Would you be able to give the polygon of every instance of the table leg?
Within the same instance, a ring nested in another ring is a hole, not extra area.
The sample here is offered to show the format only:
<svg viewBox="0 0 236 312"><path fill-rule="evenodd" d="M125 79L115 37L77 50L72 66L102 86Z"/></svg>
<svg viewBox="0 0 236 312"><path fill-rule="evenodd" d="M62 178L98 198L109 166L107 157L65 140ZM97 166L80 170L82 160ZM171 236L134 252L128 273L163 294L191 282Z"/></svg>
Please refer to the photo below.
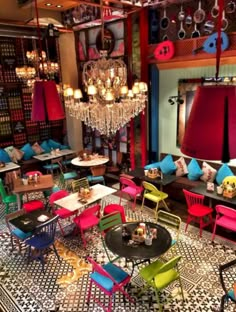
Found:
<svg viewBox="0 0 236 312"><path fill-rule="evenodd" d="M21 196L18 192L16 195L17 199L17 202L18 210L21 210L22 207Z"/></svg>

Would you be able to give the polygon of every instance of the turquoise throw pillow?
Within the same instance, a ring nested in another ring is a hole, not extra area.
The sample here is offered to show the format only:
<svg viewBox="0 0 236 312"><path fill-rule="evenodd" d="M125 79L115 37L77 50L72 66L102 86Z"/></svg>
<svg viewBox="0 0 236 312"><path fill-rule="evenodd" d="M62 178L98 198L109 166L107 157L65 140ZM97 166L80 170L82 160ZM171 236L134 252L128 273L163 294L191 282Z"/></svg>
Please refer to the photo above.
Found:
<svg viewBox="0 0 236 312"><path fill-rule="evenodd" d="M50 138L47 142L50 147L50 148L55 149L59 148L60 150L61 144L51 139Z"/></svg>
<svg viewBox="0 0 236 312"><path fill-rule="evenodd" d="M60 149L62 150L69 149L71 148L67 145L60 145Z"/></svg>
<svg viewBox="0 0 236 312"><path fill-rule="evenodd" d="M21 149L21 151L25 152L24 153L23 158L23 160L27 160L31 159L34 155L36 155L34 151L29 143L25 144Z"/></svg>
<svg viewBox="0 0 236 312"><path fill-rule="evenodd" d="M46 152L44 153L50 153L51 152L51 148L47 142L48 141L44 141L40 144L41 148Z"/></svg>
<svg viewBox="0 0 236 312"><path fill-rule="evenodd" d="M153 168L157 168L160 169L160 162L157 162L149 164L144 167L144 170L148 170Z"/></svg>
<svg viewBox="0 0 236 312"><path fill-rule="evenodd" d="M160 163L160 168L163 174L170 175L174 172L175 172L177 168L173 160L172 155L168 154Z"/></svg>
<svg viewBox="0 0 236 312"><path fill-rule="evenodd" d="M203 172L200 167L196 159L194 158L193 158L188 165L188 179L194 181L198 180L203 174Z"/></svg>
<svg viewBox="0 0 236 312"><path fill-rule="evenodd" d="M11 162L12 161L10 157L7 152L3 149L0 149L0 161L4 162L5 163Z"/></svg>
<svg viewBox="0 0 236 312"><path fill-rule="evenodd" d="M218 185L220 185L224 179L225 177L230 176L234 176L233 172L231 170L227 164L223 164L218 171L216 175L216 181Z"/></svg>

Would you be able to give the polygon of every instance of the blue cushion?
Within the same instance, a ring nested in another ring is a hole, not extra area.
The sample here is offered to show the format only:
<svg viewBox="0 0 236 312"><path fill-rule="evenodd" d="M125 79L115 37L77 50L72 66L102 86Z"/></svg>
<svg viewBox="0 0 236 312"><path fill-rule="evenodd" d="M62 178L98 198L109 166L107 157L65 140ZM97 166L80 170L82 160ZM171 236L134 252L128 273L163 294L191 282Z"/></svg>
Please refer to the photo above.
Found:
<svg viewBox="0 0 236 312"><path fill-rule="evenodd" d="M232 289L233 290L229 290L227 294L231 299L235 301L236 299L234 294L234 290Z"/></svg>
<svg viewBox="0 0 236 312"><path fill-rule="evenodd" d="M203 172L200 167L196 159L194 158L193 158L188 165L188 179L194 181L198 180L203 174Z"/></svg>
<svg viewBox="0 0 236 312"><path fill-rule="evenodd" d="M153 168L157 168L160 169L160 162L157 162L149 164L144 167L144 170L148 170Z"/></svg>
<svg viewBox="0 0 236 312"><path fill-rule="evenodd" d="M112 280L107 277L104 276L96 272L92 272L94 273L90 274L90 278L100 285L105 289L110 292L110 290L111 292L114 284Z"/></svg>
<svg viewBox="0 0 236 312"><path fill-rule="evenodd" d="M25 233L19 229L18 228L14 228L16 229L13 229L12 234L13 234L19 238L19 239L24 240L32 235L32 234L31 232Z"/></svg>
<svg viewBox="0 0 236 312"><path fill-rule="evenodd" d="M70 147L66 145L60 145L60 149L62 150L66 149L70 149Z"/></svg>
<svg viewBox="0 0 236 312"><path fill-rule="evenodd" d="M232 176L234 175L233 173L227 164L223 164L217 172L216 177L217 178L215 178L218 185L220 185L224 179L224 178L228 176Z"/></svg>
<svg viewBox="0 0 236 312"><path fill-rule="evenodd" d="M46 153L50 153L51 152L51 148L48 144L47 141L43 141L40 145L41 147L45 152Z"/></svg>
<svg viewBox="0 0 236 312"><path fill-rule="evenodd" d="M176 171L177 168L173 160L173 159L172 155L168 154L160 163L160 168L163 174L169 175Z"/></svg>
<svg viewBox="0 0 236 312"><path fill-rule="evenodd" d="M128 273L127 273L119 267L115 265L112 263L108 262L107 264L103 265L103 267L114 279L117 283L121 283L124 279L128 277Z"/></svg>
<svg viewBox="0 0 236 312"><path fill-rule="evenodd" d="M4 162L5 163L11 162L11 159L7 152L3 149L0 149L0 161Z"/></svg>
<svg viewBox="0 0 236 312"><path fill-rule="evenodd" d="M34 155L36 155L34 151L29 143L25 144L21 149L21 151L25 152L24 153L23 158L23 160L27 160L31 159Z"/></svg>
<svg viewBox="0 0 236 312"><path fill-rule="evenodd" d="M51 139L50 138L47 142L50 148L55 149L62 147L61 146L61 144Z"/></svg>
<svg viewBox="0 0 236 312"><path fill-rule="evenodd" d="M105 181L103 176L95 176L89 175L91 176L87 176L88 181L91 182L95 182L93 183L98 182L96 183L100 182L104 182Z"/></svg>

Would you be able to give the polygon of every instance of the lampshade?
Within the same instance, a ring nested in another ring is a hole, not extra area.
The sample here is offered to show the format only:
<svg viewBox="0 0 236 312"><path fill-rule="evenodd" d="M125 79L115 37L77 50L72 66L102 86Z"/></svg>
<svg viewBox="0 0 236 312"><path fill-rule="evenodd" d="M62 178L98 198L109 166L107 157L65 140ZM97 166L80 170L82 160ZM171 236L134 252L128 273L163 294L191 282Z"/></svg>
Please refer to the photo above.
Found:
<svg viewBox="0 0 236 312"><path fill-rule="evenodd" d="M181 148L181 152L191 157L209 160L220 160L223 162L227 162L231 159L236 157L236 86L224 85L215 85L213 86L199 86L196 92L187 125Z"/></svg>

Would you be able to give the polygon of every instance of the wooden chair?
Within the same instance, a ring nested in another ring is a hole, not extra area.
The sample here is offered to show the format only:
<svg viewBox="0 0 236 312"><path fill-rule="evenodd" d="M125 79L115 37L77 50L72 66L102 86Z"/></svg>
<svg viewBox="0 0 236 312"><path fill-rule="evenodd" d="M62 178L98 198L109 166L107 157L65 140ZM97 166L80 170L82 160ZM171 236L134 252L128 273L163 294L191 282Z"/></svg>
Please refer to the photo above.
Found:
<svg viewBox="0 0 236 312"><path fill-rule="evenodd" d="M51 174L53 175L55 170L56 171L59 172L60 170L60 165L62 162L63 161L63 157L56 157L58 158L51 159L50 164L47 164L42 167L47 170L46 171L46 172Z"/></svg>
<svg viewBox="0 0 236 312"><path fill-rule="evenodd" d="M90 186L89 187L89 182L87 178L85 178L87 177L76 180L72 181L71 186L72 186L72 190L73 194L74 192L78 192L80 189L81 188L89 188Z"/></svg>

